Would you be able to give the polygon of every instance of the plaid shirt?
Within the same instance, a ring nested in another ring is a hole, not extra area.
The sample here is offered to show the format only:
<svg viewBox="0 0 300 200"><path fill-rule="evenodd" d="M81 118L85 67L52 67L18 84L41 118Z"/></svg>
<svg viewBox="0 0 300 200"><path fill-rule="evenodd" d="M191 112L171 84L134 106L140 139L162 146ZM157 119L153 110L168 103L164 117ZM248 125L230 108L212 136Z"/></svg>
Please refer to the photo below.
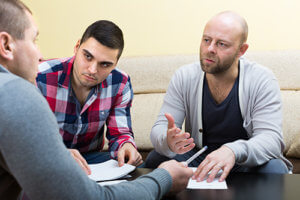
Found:
<svg viewBox="0 0 300 200"><path fill-rule="evenodd" d="M112 158L116 158L118 149L126 142L130 142L136 147L133 136L131 125L130 107L132 102L133 94L129 76L118 69L114 69L104 81L93 88L82 108L74 93L71 86L71 76L74 59L74 57L71 58L55 59L41 63L39 67L39 73L36 80L38 87L48 102L56 117L60 129L60 133L67 148L77 148L80 152L99 151L104 147L104 126L106 121L107 129L106 136L109 141L109 150Z"/></svg>

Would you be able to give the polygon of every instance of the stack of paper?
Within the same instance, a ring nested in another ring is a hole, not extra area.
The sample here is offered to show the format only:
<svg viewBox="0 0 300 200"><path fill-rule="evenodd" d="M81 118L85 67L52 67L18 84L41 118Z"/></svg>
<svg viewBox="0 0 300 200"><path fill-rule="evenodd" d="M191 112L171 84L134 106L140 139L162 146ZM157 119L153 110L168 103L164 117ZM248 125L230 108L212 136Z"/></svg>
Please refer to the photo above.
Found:
<svg viewBox="0 0 300 200"><path fill-rule="evenodd" d="M121 167L118 166L118 162L115 160L110 160L103 163L95 164L90 164L89 166L91 170L91 175L88 177L96 181L104 181L117 179L122 177L133 171L136 167L128 164L125 164Z"/></svg>

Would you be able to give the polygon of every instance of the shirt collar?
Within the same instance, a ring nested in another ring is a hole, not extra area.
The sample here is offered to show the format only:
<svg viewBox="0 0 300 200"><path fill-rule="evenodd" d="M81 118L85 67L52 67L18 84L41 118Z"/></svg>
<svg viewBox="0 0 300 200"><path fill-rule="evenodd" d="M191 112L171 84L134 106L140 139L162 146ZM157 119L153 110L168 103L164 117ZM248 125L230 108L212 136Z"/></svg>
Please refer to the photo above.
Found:
<svg viewBox="0 0 300 200"><path fill-rule="evenodd" d="M0 72L10 73L9 70L4 67L0 64Z"/></svg>
<svg viewBox="0 0 300 200"><path fill-rule="evenodd" d="M63 70L61 75L58 81L58 85L61 87L63 87L67 89L69 86L71 78L71 74L72 70L75 57L74 55L73 57L72 57L65 62L62 63L63 67Z"/></svg>

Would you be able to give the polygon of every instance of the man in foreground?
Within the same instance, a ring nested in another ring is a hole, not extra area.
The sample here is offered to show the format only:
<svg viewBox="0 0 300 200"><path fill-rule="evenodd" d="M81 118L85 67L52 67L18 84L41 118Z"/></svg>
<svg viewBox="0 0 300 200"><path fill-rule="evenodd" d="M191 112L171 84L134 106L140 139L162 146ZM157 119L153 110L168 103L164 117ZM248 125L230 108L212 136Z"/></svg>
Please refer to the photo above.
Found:
<svg viewBox="0 0 300 200"><path fill-rule="evenodd" d="M75 161L63 143L61 137L58 133L59 129L55 117L49 108L48 104L36 88L34 84L39 62L41 55L35 43L38 32L29 9L20 0L0 0L0 7L0 122L0 199L20 199L22 189L31 200L40 199L159 199L170 190L176 192L185 188L188 180L192 175L192 171L176 161L165 162L152 172L133 181L110 186L102 187L88 177Z"/></svg>
<svg viewBox="0 0 300 200"><path fill-rule="evenodd" d="M173 158L179 161L185 161L204 146L209 147L207 151L192 162L189 166L198 167L193 178L201 182L211 171L207 181L211 182L219 171L224 170L218 181L223 181L231 171L236 172L287 173L292 166L282 155L284 147L282 135L282 106L279 87L276 79L269 69L241 57L248 48L247 40L248 28L246 21L235 13L227 11L214 16L206 25L204 30L200 48L200 62L188 65L177 70L170 83L158 118L152 129L151 140L156 150L151 152L146 161L146 166L155 168L161 162ZM181 128L185 118L185 132L181 134Z"/></svg>

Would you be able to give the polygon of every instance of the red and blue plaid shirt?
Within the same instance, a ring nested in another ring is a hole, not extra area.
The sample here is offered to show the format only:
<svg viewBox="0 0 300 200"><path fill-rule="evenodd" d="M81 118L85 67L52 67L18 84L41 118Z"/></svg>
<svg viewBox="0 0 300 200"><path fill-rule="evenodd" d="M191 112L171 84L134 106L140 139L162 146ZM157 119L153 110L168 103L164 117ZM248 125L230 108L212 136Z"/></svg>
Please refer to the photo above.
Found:
<svg viewBox="0 0 300 200"><path fill-rule="evenodd" d="M74 93L71 86L71 76L74 58L68 58L49 60L40 64L39 69L39 73L36 80L38 87L48 102L51 109L55 115L60 129L60 133L67 148L76 148L81 152L100 151L104 145L104 130L105 122L107 127L106 136L109 141L109 150L112 158L116 158L118 149L125 143L130 142L136 147L131 126L131 122L130 109L133 97L133 93L129 76L118 69L114 69L104 81L93 88L82 108Z"/></svg>

